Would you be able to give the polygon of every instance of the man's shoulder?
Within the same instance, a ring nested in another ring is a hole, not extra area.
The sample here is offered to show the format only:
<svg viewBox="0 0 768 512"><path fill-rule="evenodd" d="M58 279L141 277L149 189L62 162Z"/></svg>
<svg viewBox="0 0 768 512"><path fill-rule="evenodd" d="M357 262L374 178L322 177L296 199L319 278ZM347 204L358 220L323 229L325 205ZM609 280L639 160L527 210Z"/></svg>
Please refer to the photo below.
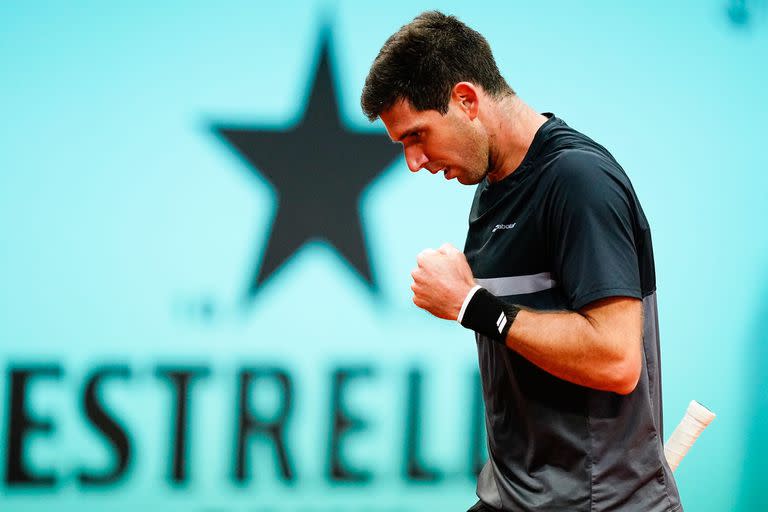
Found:
<svg viewBox="0 0 768 512"><path fill-rule="evenodd" d="M592 142L591 144L577 145L571 145L561 148L552 154L547 167L547 174L551 185L567 189L575 189L580 191L593 186L598 186L603 183L629 185L629 180L623 169L608 151L597 143Z"/></svg>
<svg viewBox="0 0 768 512"><path fill-rule="evenodd" d="M601 210L608 209L619 203L628 206L634 203L634 194L631 182L619 164L607 153L591 147L573 147L559 150L550 161L539 185L542 199L542 213L548 211L569 211L577 215L593 209Z"/></svg>
<svg viewBox="0 0 768 512"><path fill-rule="evenodd" d="M582 167L593 167L601 163L607 163L614 166L621 167L606 147L597 142L592 138L561 121L550 129L543 150L546 160L553 164L554 168L566 172L570 169Z"/></svg>

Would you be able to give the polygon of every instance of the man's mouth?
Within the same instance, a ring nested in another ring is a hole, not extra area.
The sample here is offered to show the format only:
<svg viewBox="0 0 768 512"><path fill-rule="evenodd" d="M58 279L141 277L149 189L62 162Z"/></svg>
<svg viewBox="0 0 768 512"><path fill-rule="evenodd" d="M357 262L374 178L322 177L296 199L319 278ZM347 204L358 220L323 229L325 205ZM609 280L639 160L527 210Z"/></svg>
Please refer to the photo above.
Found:
<svg viewBox="0 0 768 512"><path fill-rule="evenodd" d="M455 177L451 175L451 168L448 166L442 167L438 167L434 168L430 166L426 166L427 170L433 174L437 174L441 172L444 174L445 179L449 180Z"/></svg>

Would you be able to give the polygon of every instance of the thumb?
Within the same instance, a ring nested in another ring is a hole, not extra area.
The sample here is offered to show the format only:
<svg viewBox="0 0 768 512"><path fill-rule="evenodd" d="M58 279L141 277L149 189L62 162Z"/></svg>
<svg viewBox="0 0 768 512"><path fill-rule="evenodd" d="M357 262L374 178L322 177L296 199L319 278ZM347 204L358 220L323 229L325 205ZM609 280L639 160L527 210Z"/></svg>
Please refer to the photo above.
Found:
<svg viewBox="0 0 768 512"><path fill-rule="evenodd" d="M457 250L454 246L449 243L443 243L438 250L441 254L449 255L456 252Z"/></svg>

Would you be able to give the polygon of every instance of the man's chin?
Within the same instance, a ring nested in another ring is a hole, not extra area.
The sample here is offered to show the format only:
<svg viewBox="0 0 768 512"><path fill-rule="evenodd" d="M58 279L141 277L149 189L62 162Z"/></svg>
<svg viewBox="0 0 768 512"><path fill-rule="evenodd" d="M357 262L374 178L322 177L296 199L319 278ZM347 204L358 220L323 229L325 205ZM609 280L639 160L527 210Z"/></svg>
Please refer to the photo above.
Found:
<svg viewBox="0 0 768 512"><path fill-rule="evenodd" d="M456 177L456 178L459 183L463 185L476 185L482 181L483 177L479 177L460 175Z"/></svg>

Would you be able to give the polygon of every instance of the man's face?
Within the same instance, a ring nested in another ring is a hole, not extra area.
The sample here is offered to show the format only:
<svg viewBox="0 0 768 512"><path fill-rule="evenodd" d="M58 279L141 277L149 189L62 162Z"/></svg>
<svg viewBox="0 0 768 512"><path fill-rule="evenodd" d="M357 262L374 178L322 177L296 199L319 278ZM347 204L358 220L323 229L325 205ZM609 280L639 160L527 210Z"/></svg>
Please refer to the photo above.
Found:
<svg viewBox="0 0 768 512"><path fill-rule="evenodd" d="M402 100L380 115L386 127L390 137L393 141L402 143L408 167L414 173L423 168L434 174L443 171L446 179L456 178L460 183L467 185L479 183L488 173L489 157L488 139L478 119L470 119L466 112L453 100L449 103L449 111L444 115L435 110L416 111L408 100Z"/></svg>

